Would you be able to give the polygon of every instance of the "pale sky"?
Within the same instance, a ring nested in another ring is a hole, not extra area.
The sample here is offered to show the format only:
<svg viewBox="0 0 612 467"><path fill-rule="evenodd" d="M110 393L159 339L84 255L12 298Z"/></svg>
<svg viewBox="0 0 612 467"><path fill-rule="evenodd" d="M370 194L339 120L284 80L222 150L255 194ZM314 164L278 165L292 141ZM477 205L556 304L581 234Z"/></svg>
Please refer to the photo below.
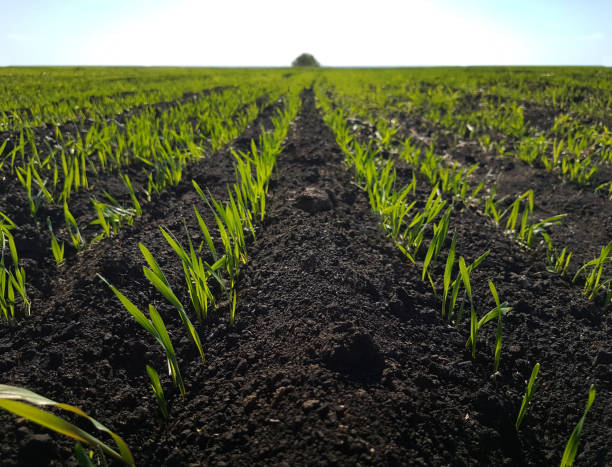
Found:
<svg viewBox="0 0 612 467"><path fill-rule="evenodd" d="M298 2L269 0L168 0L0 0L0 65L157 65L180 66L287 66L302 52L312 53L322 65L333 66L527 65L612 65L612 0L464 0L396 0L315 0Z"/></svg>

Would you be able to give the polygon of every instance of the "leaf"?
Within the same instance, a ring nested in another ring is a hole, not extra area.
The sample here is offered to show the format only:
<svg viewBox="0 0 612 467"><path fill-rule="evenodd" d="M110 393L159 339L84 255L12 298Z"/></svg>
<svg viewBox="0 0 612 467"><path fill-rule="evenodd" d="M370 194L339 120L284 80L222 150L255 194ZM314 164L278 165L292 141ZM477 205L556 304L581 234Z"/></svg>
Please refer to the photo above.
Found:
<svg viewBox="0 0 612 467"><path fill-rule="evenodd" d="M206 242L208 246L210 252L213 258L213 261L217 261L217 254L212 238L206 225L204 221L200 215L196 207L194 205L194 209L198 223L203 234Z"/></svg>
<svg viewBox="0 0 612 467"><path fill-rule="evenodd" d="M78 408L67 404L55 402L26 389L7 385L0 385L0 407L47 428L98 448L110 456L131 466L135 465L132 455L127 445L122 438L88 415ZM95 428L108 434L113 438L119 449L120 454L98 439L83 430L51 413L19 401L25 401L31 404L41 406L54 406L64 410L72 412L89 420Z"/></svg>
<svg viewBox="0 0 612 467"><path fill-rule="evenodd" d="M114 292L126 309L136 320L140 325L153 335L159 340L159 336L152 324L146 316L126 297L117 289L112 285L103 277L99 274L97 274L100 279L108 285L110 289Z"/></svg>
<svg viewBox="0 0 612 467"><path fill-rule="evenodd" d="M166 299L175 307L180 310L184 310L183 306L164 279L160 278L153 270L143 267L143 271L145 276Z"/></svg>
<svg viewBox="0 0 612 467"><path fill-rule="evenodd" d="M460 271L461 277L468 295L469 296L471 300L472 295L470 282L468 269L466 267L465 261L463 257L461 256L459 260Z"/></svg>
<svg viewBox="0 0 612 467"><path fill-rule="evenodd" d="M573 465L578 450L582 429L587 415L595 399L596 393L594 386L591 385L589 392L587 404L585 409L583 415L574 429L567 443L560 465L562 467L569 467Z"/></svg>
<svg viewBox="0 0 612 467"><path fill-rule="evenodd" d="M140 250L152 271L163 283L169 287L169 284L160 268L158 264L148 249L141 243L138 244Z"/></svg>

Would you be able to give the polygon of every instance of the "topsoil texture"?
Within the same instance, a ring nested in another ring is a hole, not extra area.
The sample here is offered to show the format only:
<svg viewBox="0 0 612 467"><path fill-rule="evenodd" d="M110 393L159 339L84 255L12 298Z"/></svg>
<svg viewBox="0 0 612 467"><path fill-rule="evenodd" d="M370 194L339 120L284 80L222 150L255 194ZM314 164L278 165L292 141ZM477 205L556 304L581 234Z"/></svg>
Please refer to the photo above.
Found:
<svg viewBox="0 0 612 467"><path fill-rule="evenodd" d="M22 320L16 328L0 328L0 382L29 388L54 400L76 405L124 437L140 465L558 465L569 435L582 414L590 384L597 388L597 397L584 426L577 465L612 465L612 434L610 317L583 298L581 291L552 274L509 239L470 210L452 217L451 231L458 234L458 252L470 262L488 248L493 252L474 273L475 302L480 315L493 307L486 280L493 279L502 298L515 307L504 319L501 374L492 377L494 324L482 329L475 361L466 349L467 327L449 325L440 318L440 302L421 278L421 268L410 265L384 234L369 207L366 194L354 185L333 136L316 110L312 90L303 92L303 108L291 129L270 188L266 217L249 249L249 261L241 272L236 326L227 325L227 304L197 327L208 361L203 365L173 309L148 284L142 273L143 260L136 243L143 242L153 253L176 291L183 290L180 263L157 229L162 224L181 236L184 218L195 241L200 242L191 206L207 211L188 183L175 188L148 205L142 219L61 267L30 318ZM164 375L162 379L171 412L168 423L161 420L143 367L149 362L161 373L165 365L161 349L135 322L95 274L102 274L142 309L151 302L163 315L176 349L188 392L184 403ZM0 465L74 465L71 441L7 414L0 414ZM222 198L225 180L232 180L231 155L223 151L192 173L197 182ZM513 426L534 363L542 365L534 398L518 435Z"/></svg>

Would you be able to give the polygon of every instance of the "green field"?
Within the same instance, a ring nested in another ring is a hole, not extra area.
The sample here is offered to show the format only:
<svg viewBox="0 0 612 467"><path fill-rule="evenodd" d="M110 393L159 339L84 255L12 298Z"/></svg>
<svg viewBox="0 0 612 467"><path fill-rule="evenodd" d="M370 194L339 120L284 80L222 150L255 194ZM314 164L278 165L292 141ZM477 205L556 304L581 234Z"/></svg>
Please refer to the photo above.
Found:
<svg viewBox="0 0 612 467"><path fill-rule="evenodd" d="M216 68L0 67L0 401L1 465L63 465L81 456L139 465L306 465L572 465L610 465L612 428L610 331L612 300L612 69L600 67L334 68L230 69ZM74 405L103 424L103 429L74 416ZM36 405L78 425L64 425ZM26 418L68 436L51 434Z"/></svg>

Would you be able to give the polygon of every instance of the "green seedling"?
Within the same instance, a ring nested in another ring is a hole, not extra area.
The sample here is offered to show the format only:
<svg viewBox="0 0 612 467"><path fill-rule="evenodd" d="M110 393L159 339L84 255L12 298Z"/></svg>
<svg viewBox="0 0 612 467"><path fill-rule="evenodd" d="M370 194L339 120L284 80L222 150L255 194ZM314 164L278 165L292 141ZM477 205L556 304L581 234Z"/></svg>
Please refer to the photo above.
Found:
<svg viewBox="0 0 612 467"><path fill-rule="evenodd" d="M86 246L85 242L82 237L76 221L74 217L69 210L68 205L66 201L64 201L64 215L67 228L73 245L77 251L81 250Z"/></svg>
<svg viewBox="0 0 612 467"><path fill-rule="evenodd" d="M4 142L0 147L0 169L1 171L3 166L4 166L6 159L2 160L2 156L9 140L7 139L6 138Z"/></svg>
<svg viewBox="0 0 612 467"><path fill-rule="evenodd" d="M194 186L197 192L208 205L212 212L215 218L225 253L225 268L229 278L229 290L232 290L238 276L241 263L246 263L247 259L246 242L244 234L244 227L247 222L243 219L231 192L229 193L230 203L224 206L219 203L209 194L210 200L203 193L195 181Z"/></svg>
<svg viewBox="0 0 612 467"><path fill-rule="evenodd" d="M443 291L442 314L443 319L446 314L446 304L448 299L448 295L450 288L452 276L452 271L455 259L456 241L456 234L453 234L453 236L446 263L445 268L443 280Z"/></svg>
<svg viewBox="0 0 612 467"><path fill-rule="evenodd" d="M15 223L5 214L0 211L0 225L2 225L9 230L16 229L17 227Z"/></svg>
<svg viewBox="0 0 612 467"><path fill-rule="evenodd" d="M64 241L60 245L55 235L54 234L51 222L49 218L47 218L47 222L51 237L51 243L52 253L57 264L58 265L62 264L64 259Z"/></svg>
<svg viewBox="0 0 612 467"><path fill-rule="evenodd" d="M136 216L140 217L142 214L142 209L140 204L135 194L134 189L128 175L125 174L121 177L129 191L130 197L132 201L134 211Z"/></svg>
<svg viewBox="0 0 612 467"><path fill-rule="evenodd" d="M543 236L547 244L548 248L547 254L548 264L547 270L564 276L569 266L572 255L572 252L568 251L567 247L563 248L559 254L553 246L548 234L544 233Z"/></svg>
<svg viewBox="0 0 612 467"><path fill-rule="evenodd" d="M522 223L518 238L522 242L531 249L534 245L535 235L543 235L547 234L547 229L552 226L561 224L561 221L568 215L564 214L560 214L547 218L535 223L528 225L525 217L525 223Z"/></svg>
<svg viewBox="0 0 612 467"><path fill-rule="evenodd" d="M494 374L496 374L499 369L500 359L501 355L502 341L502 308L497 291L492 281L489 280L488 283L496 305L497 316L498 318L496 336L496 343L494 357ZM480 327L482 325L479 323Z"/></svg>
<svg viewBox="0 0 612 467"><path fill-rule="evenodd" d="M75 445L74 452L75 457L80 467L94 467L94 463L92 461L94 455L94 451L90 450L88 454L83 447L78 441ZM101 456L101 465L109 465L102 451L99 451L99 455Z"/></svg>
<svg viewBox="0 0 612 467"><path fill-rule="evenodd" d="M53 197L47 189L44 182L35 167L33 161L27 164L25 169L21 167L17 168L16 174L20 182L24 187L26 191L26 196L28 200L31 216L35 217L44 199L51 204L53 201ZM39 186L37 193L34 192L33 185L34 183Z"/></svg>
<svg viewBox="0 0 612 467"><path fill-rule="evenodd" d="M162 386L160 381L159 376L155 369L148 365L146 365L146 370L151 382L151 386L153 390L159 408L164 420L168 420L168 413L167 406Z"/></svg>
<svg viewBox="0 0 612 467"><path fill-rule="evenodd" d="M136 215L136 209L124 208L111 196L105 192L105 194L112 204L108 204L103 202L99 202L92 198L91 201L98 216L98 218L90 223L92 225L99 225L102 229L102 233L92 241L94 242L98 241L105 237L110 237L111 234L116 234L124 223L128 225L132 225L134 215Z"/></svg>
<svg viewBox="0 0 612 467"><path fill-rule="evenodd" d="M610 305L610 300L612 297L612 290L610 290L612 283L612 277L607 277L603 276L604 270L607 264L612 262L612 240L604 248L603 246L599 257L589 261L579 268L574 277L572 282L576 282L577 278L584 274L586 277L583 291L589 300L593 300L597 294L601 291L607 290L605 302L606 306Z"/></svg>
<svg viewBox="0 0 612 467"><path fill-rule="evenodd" d="M8 221L6 225L0 221L0 310L9 324L15 317L16 296L19 296L22 301L25 316L29 316L31 304L27 296L26 287L26 274L24 268L19 266L19 259L14 238L10 231L16 226L6 215L2 216ZM9 255L12 264L10 266L6 259Z"/></svg>
<svg viewBox="0 0 612 467"><path fill-rule="evenodd" d="M216 272L223 262L215 263L212 267L207 263L197 256L196 252L189 237L189 252L185 249L175 237L168 231L160 226L163 235L172 248L181 259L186 283L191 301L196 312L196 315L199 321L207 317L208 313L209 303L216 307L215 299L208 285L208 280L211 276L218 280L219 283L223 290L225 285Z"/></svg>
<svg viewBox="0 0 612 467"><path fill-rule="evenodd" d="M535 382L540 368L540 364L536 363L533 368L529 381L527 385L526 392L523 398L521 406L515 424L515 428L517 432L518 432L523 420L526 413L527 408L531 401L533 394L535 390Z"/></svg>
<svg viewBox="0 0 612 467"><path fill-rule="evenodd" d="M593 385L591 385L588 396L587 404L584 411L583 415L574 429L566 445L560 465L562 467L571 467L573 464L578 451L579 444L583 426L587 415L595 399L596 391Z"/></svg>
<svg viewBox="0 0 612 467"><path fill-rule="evenodd" d="M452 211L452 207L449 207L438 224L434 225L434 235L430 243L423 265L422 280L427 276L431 285L435 295L437 296L437 292L435 288L434 282L427 270L432 261L436 262L437 259L446 239L447 234L450 221L450 215Z"/></svg>
<svg viewBox="0 0 612 467"><path fill-rule="evenodd" d="M527 219L530 213L533 212L534 202L534 195L533 190L528 190L517 198L508 209L510 212L506 225L506 230L512 231L516 231L516 226L518 219L521 201L527 199L527 204L524 209L521 218L521 233L526 229ZM500 216L505 218L505 213Z"/></svg>
<svg viewBox="0 0 612 467"><path fill-rule="evenodd" d="M450 305L448 309L448 321L451 320L454 312L459 291L462 281L462 277L461 270L459 270L454 280L450 286L451 293L450 294ZM487 250L470 265L467 268L468 278L472 271L481 264L491 251ZM454 263L455 256L453 253L450 265L447 257L447 265L445 269L445 274L451 274ZM456 325L459 326L462 316L462 308L457 314ZM466 298L467 290L464 299ZM462 306L463 308L463 301Z"/></svg>
<svg viewBox="0 0 612 467"><path fill-rule="evenodd" d="M476 348L476 342L478 329L477 326L477 318L473 302L471 287L469 277L469 273L466 266L464 258L461 256L459 260L459 264L461 277L470 303L471 312L470 331L470 337L472 348L472 358L475 358Z"/></svg>
<svg viewBox="0 0 612 467"><path fill-rule="evenodd" d="M179 390L184 400L186 391L182 377L179 368L174 348L170 339L165 325L161 317L153 305L149 305L149 310L150 320L128 299L104 278L98 274L99 278L106 283L128 311L145 330L155 337L164 350L166 355L169 373L172 377L175 385Z"/></svg>
<svg viewBox="0 0 612 467"><path fill-rule="evenodd" d="M486 198L485 203L485 209L484 214L493 217L495 224L499 226L502 218L502 212L498 208L495 199L496 191L494 186L491 190L490 195ZM497 203L501 203L505 198L501 198Z"/></svg>
<svg viewBox="0 0 612 467"><path fill-rule="evenodd" d="M205 359L200 339L183 306L172 290L165 276L149 250L143 244L139 243L140 250L148 264L149 268L143 266L143 273L152 284L177 310L182 321L188 332L190 338L196 346L198 350L203 363L205 363Z"/></svg>
<svg viewBox="0 0 612 467"><path fill-rule="evenodd" d="M607 194L609 197L609 199L612 199L612 181L608 181L608 182L603 183L596 187L595 191L601 191L599 190L606 191L607 189Z"/></svg>

